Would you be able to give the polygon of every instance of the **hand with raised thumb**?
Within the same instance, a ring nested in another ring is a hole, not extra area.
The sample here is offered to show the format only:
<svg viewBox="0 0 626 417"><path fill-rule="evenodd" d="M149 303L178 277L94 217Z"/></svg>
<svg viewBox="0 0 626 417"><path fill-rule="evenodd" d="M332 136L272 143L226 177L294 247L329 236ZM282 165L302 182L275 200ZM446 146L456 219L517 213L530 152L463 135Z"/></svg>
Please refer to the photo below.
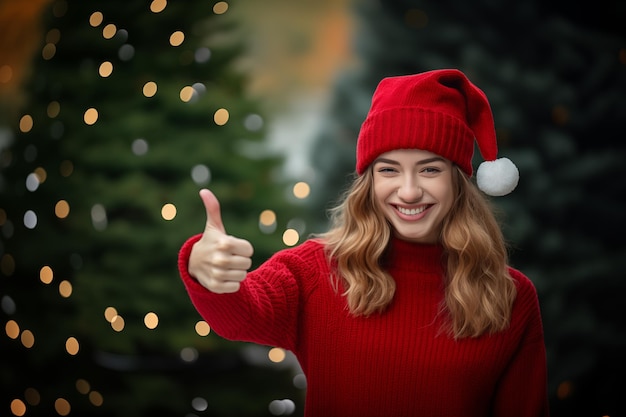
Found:
<svg viewBox="0 0 626 417"><path fill-rule="evenodd" d="M202 189L199 193L205 207L207 219L206 224L202 238L195 243L191 251L188 266L189 273L202 285L211 291L217 293L230 293L238 291L241 283L245 278L252 263L253 246L248 241L227 235L221 219L220 204L214 194L207 189Z"/></svg>

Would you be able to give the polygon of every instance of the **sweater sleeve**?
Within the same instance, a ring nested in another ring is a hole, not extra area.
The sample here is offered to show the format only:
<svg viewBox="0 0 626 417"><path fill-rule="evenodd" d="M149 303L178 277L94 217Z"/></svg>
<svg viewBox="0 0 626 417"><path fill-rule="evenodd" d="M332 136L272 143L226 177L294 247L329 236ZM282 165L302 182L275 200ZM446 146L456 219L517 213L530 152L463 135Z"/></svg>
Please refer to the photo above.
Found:
<svg viewBox="0 0 626 417"><path fill-rule="evenodd" d="M192 247L200 239L201 235L196 235L187 240L180 249L178 260L179 273L194 307L218 335L230 340L251 342L293 350L297 341L297 324L300 298L297 278L290 267L287 254L277 253L256 270L248 273L239 290L235 293L221 294L214 293L207 289L189 274L188 265Z"/></svg>
<svg viewBox="0 0 626 417"><path fill-rule="evenodd" d="M547 371L546 354L540 310L536 290L531 281L519 271L511 270L511 274L518 284L518 295L515 303L512 321L512 331L515 322L524 324L521 328L522 334L518 349L513 357L499 383L495 394L493 416L498 417L549 417L549 409L547 391Z"/></svg>

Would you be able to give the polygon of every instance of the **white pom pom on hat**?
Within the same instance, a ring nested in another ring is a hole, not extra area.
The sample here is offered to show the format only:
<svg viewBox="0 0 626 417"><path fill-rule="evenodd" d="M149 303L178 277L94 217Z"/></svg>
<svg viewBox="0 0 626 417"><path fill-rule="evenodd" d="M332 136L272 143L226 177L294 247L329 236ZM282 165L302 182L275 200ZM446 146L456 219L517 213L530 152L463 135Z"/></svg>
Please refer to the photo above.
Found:
<svg viewBox="0 0 626 417"><path fill-rule="evenodd" d="M486 95L458 69L441 69L418 74L385 78L380 82L373 95L371 107L359 133L357 144L357 171L360 175L380 154L398 149L422 149L441 155L458 165L468 175L473 175L472 158L476 142L484 161L477 171L477 185L484 193L494 196L502 196L512 192L519 180L519 170L508 158L497 158L498 149L492 112Z"/></svg>
<svg viewBox="0 0 626 417"><path fill-rule="evenodd" d="M485 161L480 164L476 173L476 179L478 187L485 193L492 196L502 196L510 193L515 189L519 181L519 171L513 162L507 158L500 158L492 161Z"/></svg>

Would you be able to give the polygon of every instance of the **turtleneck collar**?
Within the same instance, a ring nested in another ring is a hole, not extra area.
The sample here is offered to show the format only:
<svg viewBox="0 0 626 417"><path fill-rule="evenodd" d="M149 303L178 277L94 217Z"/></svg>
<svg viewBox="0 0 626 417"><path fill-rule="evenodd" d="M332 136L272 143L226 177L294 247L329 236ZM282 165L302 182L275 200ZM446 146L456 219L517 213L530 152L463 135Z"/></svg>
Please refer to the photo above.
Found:
<svg viewBox="0 0 626 417"><path fill-rule="evenodd" d="M443 258L443 247L439 244L424 244L411 242L392 237L386 256L386 267L390 270L404 270L417 272L436 273L442 273L443 269L442 256Z"/></svg>

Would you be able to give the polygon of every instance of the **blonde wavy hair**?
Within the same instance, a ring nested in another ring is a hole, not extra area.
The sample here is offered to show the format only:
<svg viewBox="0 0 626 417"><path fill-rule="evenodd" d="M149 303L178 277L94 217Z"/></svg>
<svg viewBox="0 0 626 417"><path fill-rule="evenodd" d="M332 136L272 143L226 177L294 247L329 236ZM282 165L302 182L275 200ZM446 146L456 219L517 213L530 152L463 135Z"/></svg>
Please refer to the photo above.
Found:
<svg viewBox="0 0 626 417"><path fill-rule="evenodd" d="M485 333L493 333L506 329L509 325L513 302L516 296L516 286L507 269L507 250L501 230L490 204L468 177L458 167L454 166L453 181L457 197L448 215L443 222L440 241L444 248L445 296L439 312L447 317L443 331L456 339L467 337L477 337ZM373 175L371 166L360 176L356 177L350 187L343 196L341 203L331 210L331 229L318 237L325 243L326 252L333 269L331 280L336 291L343 287L350 312L358 317L383 312L392 301L396 288L394 280L383 267L384 257L392 235L391 226L377 207L373 191Z"/></svg>

